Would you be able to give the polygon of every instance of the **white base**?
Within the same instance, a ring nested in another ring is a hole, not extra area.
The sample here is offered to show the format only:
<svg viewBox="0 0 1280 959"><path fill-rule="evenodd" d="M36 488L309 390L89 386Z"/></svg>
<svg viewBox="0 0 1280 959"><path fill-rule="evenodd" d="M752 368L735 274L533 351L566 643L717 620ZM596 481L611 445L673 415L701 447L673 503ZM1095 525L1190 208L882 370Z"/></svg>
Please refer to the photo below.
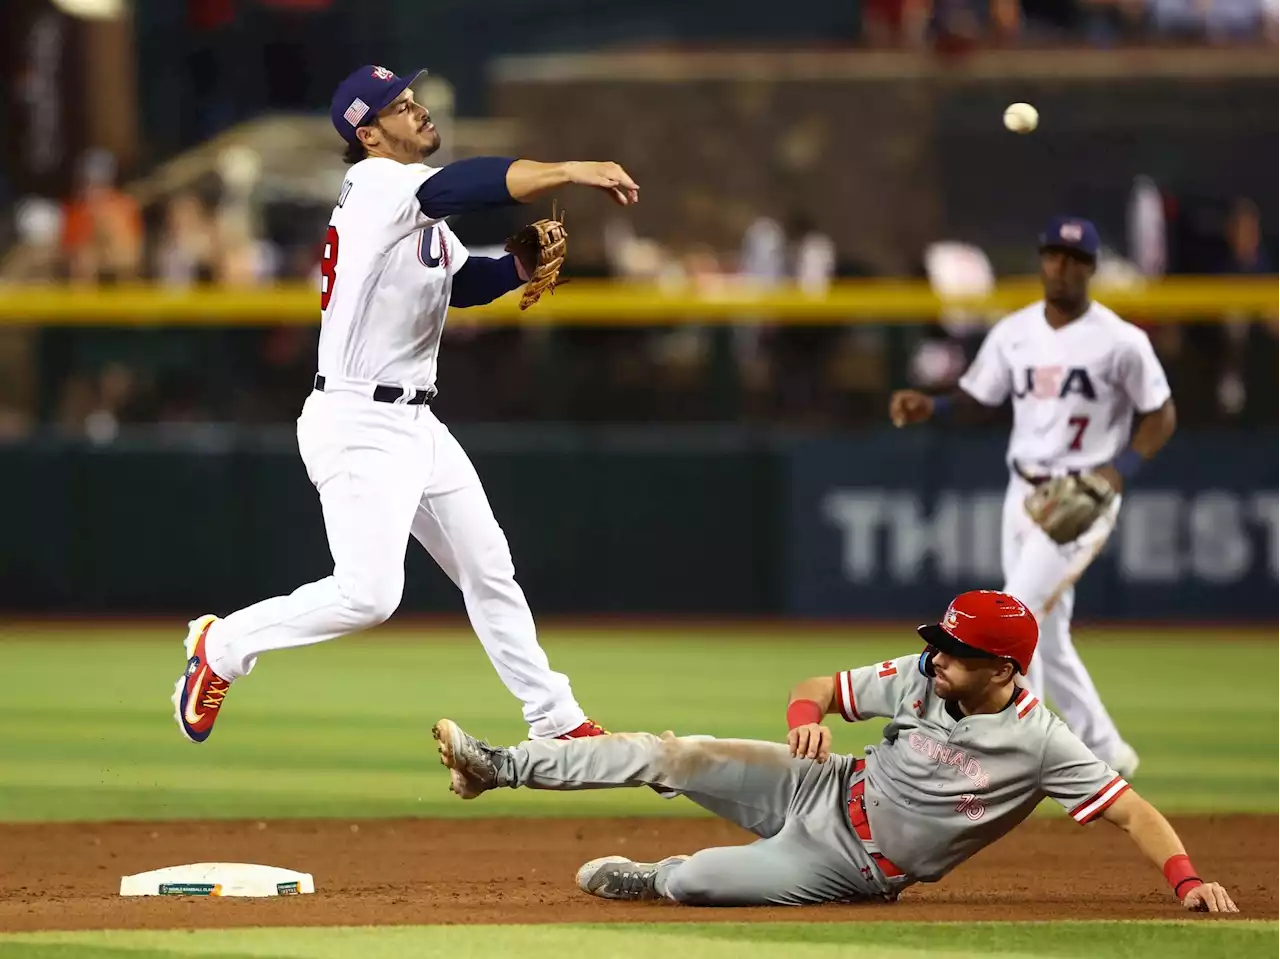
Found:
<svg viewBox="0 0 1280 959"><path fill-rule="evenodd" d="M309 874L277 867L240 863L213 863L208 862L168 867L121 878L120 896L173 896L264 897L315 893L313 877Z"/></svg>

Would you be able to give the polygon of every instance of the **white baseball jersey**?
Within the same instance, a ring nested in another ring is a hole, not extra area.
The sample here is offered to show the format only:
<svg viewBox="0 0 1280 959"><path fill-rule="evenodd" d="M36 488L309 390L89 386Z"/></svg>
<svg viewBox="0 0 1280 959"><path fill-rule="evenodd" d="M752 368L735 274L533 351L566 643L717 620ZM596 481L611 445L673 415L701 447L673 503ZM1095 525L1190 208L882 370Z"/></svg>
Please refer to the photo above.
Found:
<svg viewBox="0 0 1280 959"><path fill-rule="evenodd" d="M421 185L440 170L421 164L402 164L386 158L368 158L350 167L329 223L322 262L321 294L322 324L318 350L318 372L326 377L405 387L431 388L435 382L439 345L449 304L452 278L467 260L468 253L443 220L430 219L422 211L416 194Z"/></svg>
<svg viewBox="0 0 1280 959"><path fill-rule="evenodd" d="M1095 467L1111 461L1129 442L1134 412L1149 413L1159 408L1171 397L1167 378L1146 334L1095 301L1082 317L1055 331L1045 318L1043 300L1007 316L991 329L974 361L958 385L983 405L998 406L1012 395L1014 423L1007 454L1008 461L1033 474L1052 474Z"/></svg>

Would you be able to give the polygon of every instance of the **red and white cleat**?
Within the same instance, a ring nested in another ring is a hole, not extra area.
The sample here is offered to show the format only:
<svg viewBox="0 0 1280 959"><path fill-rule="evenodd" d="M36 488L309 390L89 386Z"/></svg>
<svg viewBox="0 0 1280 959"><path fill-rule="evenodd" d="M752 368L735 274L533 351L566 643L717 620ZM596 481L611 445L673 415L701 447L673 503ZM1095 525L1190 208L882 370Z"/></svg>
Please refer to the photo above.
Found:
<svg viewBox="0 0 1280 959"><path fill-rule="evenodd" d="M609 735L608 731L591 719L587 719L577 727L562 735L555 738L559 740L568 740L582 738Z"/></svg>
<svg viewBox="0 0 1280 959"><path fill-rule="evenodd" d="M230 684L212 671L208 664L205 646L208 629L217 620L216 616L206 615L190 622L185 644L188 659L186 669L176 684L172 700L178 725L185 738L194 743L204 742L211 732Z"/></svg>

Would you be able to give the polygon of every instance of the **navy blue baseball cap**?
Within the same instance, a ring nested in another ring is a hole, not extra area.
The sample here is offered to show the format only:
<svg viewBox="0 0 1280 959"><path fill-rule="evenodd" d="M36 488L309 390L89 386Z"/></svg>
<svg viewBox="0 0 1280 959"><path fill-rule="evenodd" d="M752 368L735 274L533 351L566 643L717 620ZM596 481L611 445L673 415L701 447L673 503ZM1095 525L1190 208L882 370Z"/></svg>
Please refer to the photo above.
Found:
<svg viewBox="0 0 1280 959"><path fill-rule="evenodd" d="M421 70L409 77L398 76L389 69L375 65L365 65L352 72L338 86L331 101L330 115L334 127L349 144L357 141L357 128L373 121L377 115L427 71Z"/></svg>
<svg viewBox="0 0 1280 959"><path fill-rule="evenodd" d="M1039 251L1050 249L1066 250L1078 253L1090 259L1096 259L1100 248L1100 239L1097 229L1091 221L1077 217L1059 216L1051 219L1039 237Z"/></svg>

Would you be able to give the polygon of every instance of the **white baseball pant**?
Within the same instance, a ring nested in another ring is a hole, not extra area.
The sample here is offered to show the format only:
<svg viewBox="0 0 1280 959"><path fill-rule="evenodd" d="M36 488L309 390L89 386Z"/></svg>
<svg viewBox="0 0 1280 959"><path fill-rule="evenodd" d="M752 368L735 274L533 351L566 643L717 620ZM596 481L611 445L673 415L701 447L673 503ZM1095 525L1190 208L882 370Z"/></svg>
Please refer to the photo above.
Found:
<svg viewBox="0 0 1280 959"><path fill-rule="evenodd" d="M1002 529L1002 564L1006 591L1024 602L1037 617L1040 633L1037 649L1026 678L1029 688L1037 697L1051 701L1071 730L1105 763L1114 759L1124 743L1072 641L1071 626L1076 582L1102 549L1115 526L1121 499L1117 495L1110 509L1074 542L1059 546L1033 522L1024 509L1024 501L1034 487L1013 472L1004 502Z"/></svg>
<svg viewBox="0 0 1280 959"><path fill-rule="evenodd" d="M320 643L377 625L391 616L402 599L406 544L412 534L461 590L470 621L503 684L521 701L532 739L551 738L572 730L586 719L564 674L553 671L538 641L532 613L516 580L508 542L496 520L475 469L459 443L429 407L379 403L368 397L371 387L328 380L326 391L309 394L297 423L298 446L309 475L319 494L334 568L333 574L284 596L264 600L215 622L206 639L210 668L227 681L245 676L263 652Z"/></svg>

